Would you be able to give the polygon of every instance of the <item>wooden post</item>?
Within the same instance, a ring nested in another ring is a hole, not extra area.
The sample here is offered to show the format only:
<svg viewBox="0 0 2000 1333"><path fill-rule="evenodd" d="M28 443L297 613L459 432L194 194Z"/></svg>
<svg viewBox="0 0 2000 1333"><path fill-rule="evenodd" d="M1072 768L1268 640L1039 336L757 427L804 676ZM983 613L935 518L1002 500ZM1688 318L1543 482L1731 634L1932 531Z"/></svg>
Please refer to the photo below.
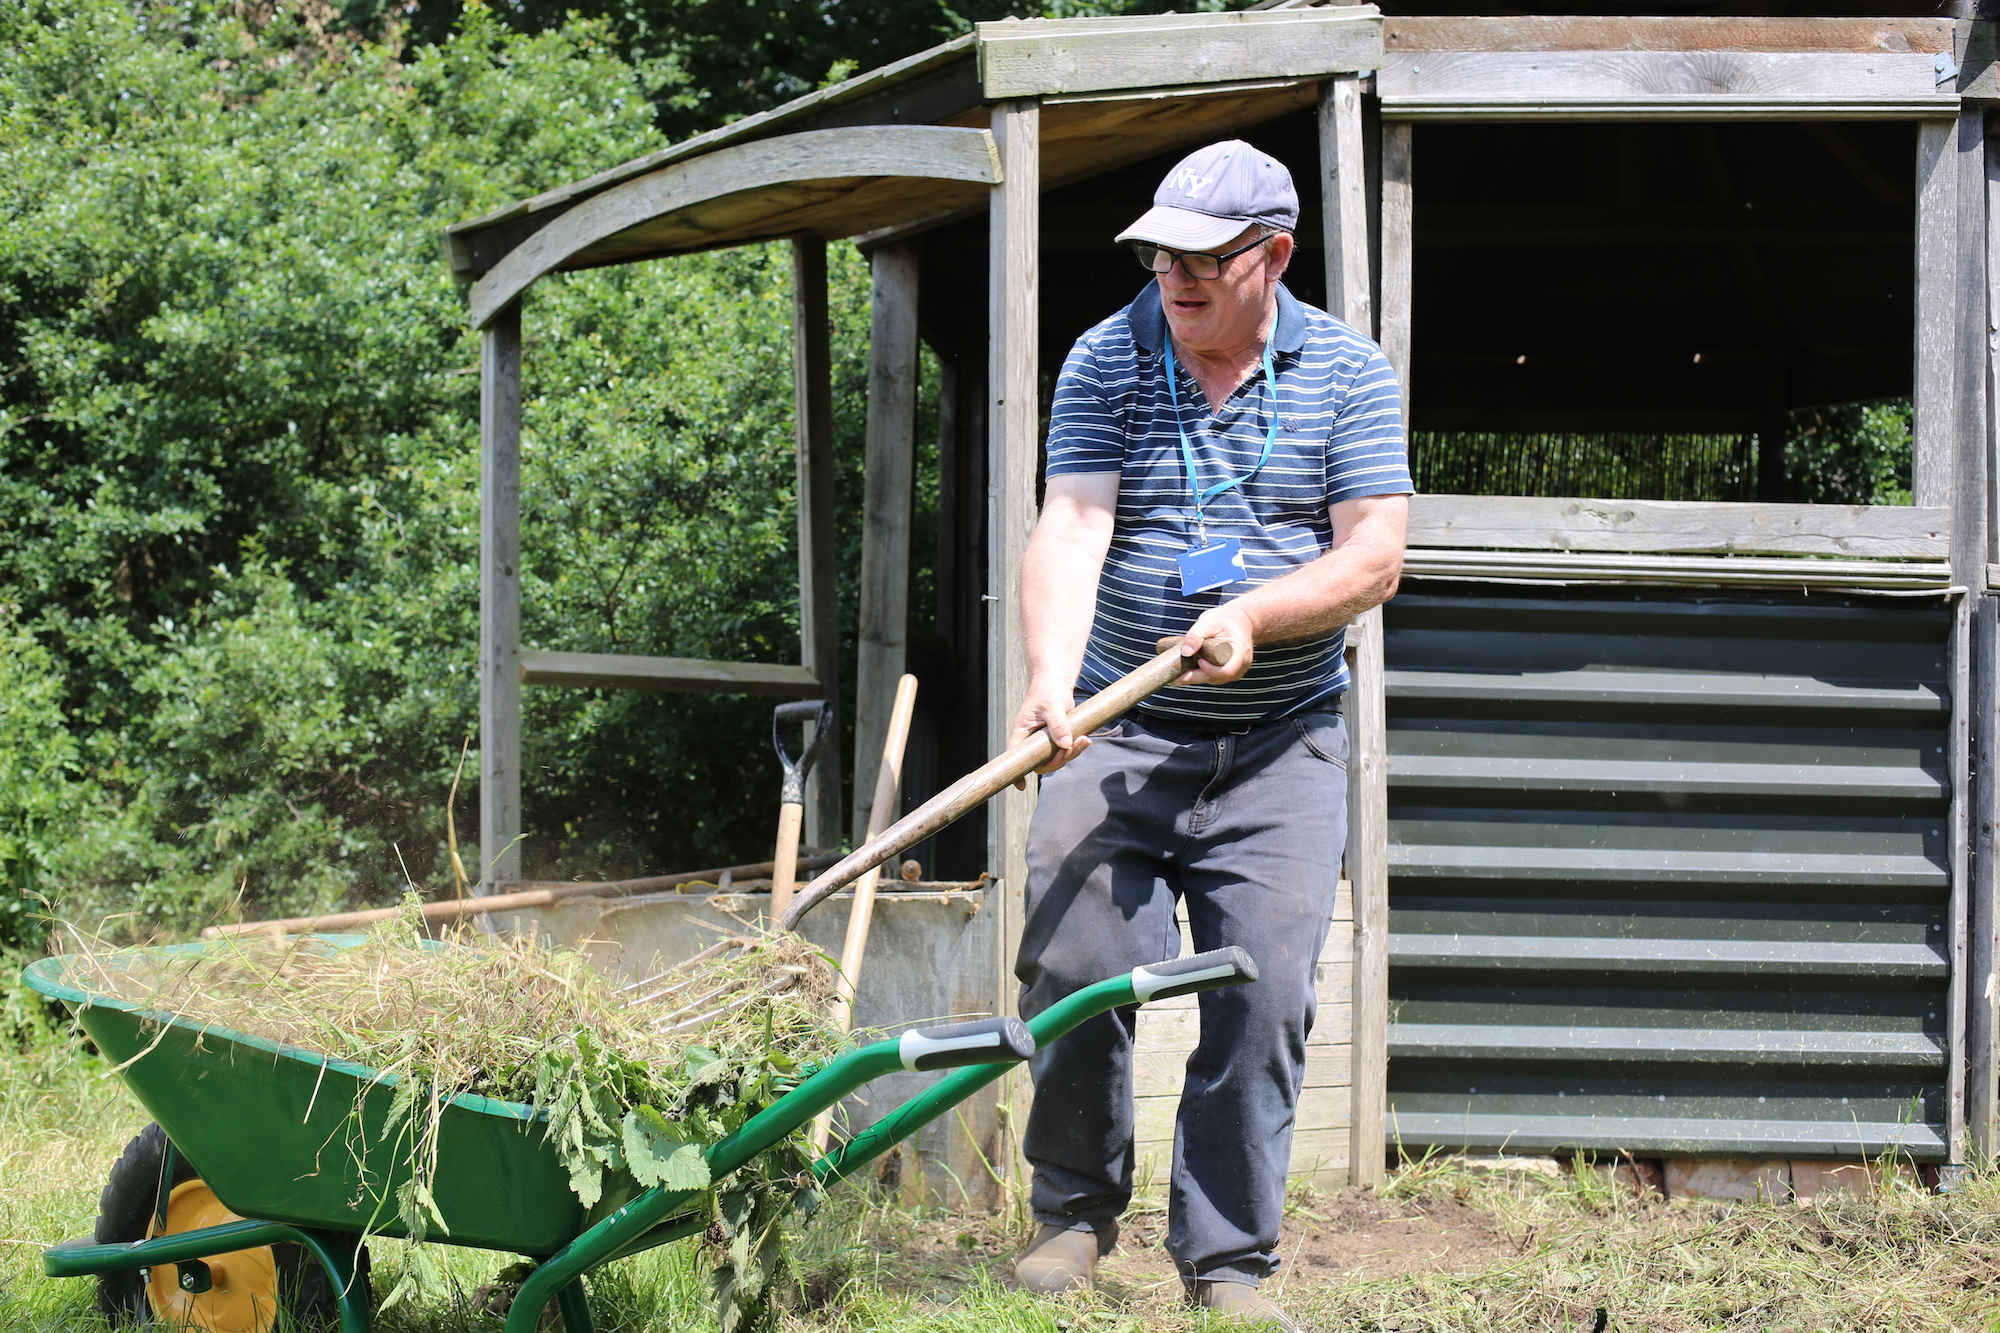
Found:
<svg viewBox="0 0 2000 1333"><path fill-rule="evenodd" d="M826 242L809 234L793 238L794 350L801 661L820 681L824 697L840 705L839 656L834 529L834 485L830 342ZM804 841L815 850L832 847L842 836L840 745L826 744L808 782Z"/></svg>
<svg viewBox="0 0 2000 1333"><path fill-rule="evenodd" d="M1021 564L1036 515L1035 487L1039 447L1037 339L1039 231L1039 102L1021 100L998 103L993 110L992 129L1001 158L1003 179L991 196L989 278L989 513L989 667L988 746L995 755L1005 750L1015 711L1028 683L1020 604ZM1025 792L1006 790L989 805L989 869L1003 881L1001 1012L1014 1012L1013 959L1020 937L1027 829L1036 791L1032 776Z"/></svg>
<svg viewBox="0 0 2000 1333"><path fill-rule="evenodd" d="M1319 105L1319 147L1322 196L1322 219L1329 311L1366 336L1374 336L1367 215L1367 186L1359 75L1339 73L1322 84Z"/></svg>
<svg viewBox="0 0 2000 1333"><path fill-rule="evenodd" d="M1991 443L1988 437L1987 375L1989 362L1987 293L1987 157L1984 110L1976 108L1963 112L1956 123L1957 202L1955 307L1953 389L1953 420L1955 428L1951 549L1954 584L1977 591L1984 588L1989 542Z"/></svg>
<svg viewBox="0 0 2000 1333"><path fill-rule="evenodd" d="M1954 343L1960 293L1957 288L1959 203L1959 119L1923 121L1919 123L1916 184L1916 325L1913 427L1913 499L1917 506L1948 507L1952 506L1952 470L1957 450Z"/></svg>
<svg viewBox="0 0 2000 1333"><path fill-rule="evenodd" d="M1394 371L1401 390L1405 431L1410 420L1413 268L1413 125L1408 122L1384 122L1382 129L1381 164L1381 286L1380 343Z"/></svg>
<svg viewBox="0 0 2000 1333"><path fill-rule="evenodd" d="M1352 1101L1350 1121L1350 1184L1378 1188L1386 1178L1386 1086L1388 998L1388 855L1386 770L1386 709L1383 614L1379 606L1364 613L1348 626L1350 685L1345 707L1349 746L1348 829L1345 859L1353 896L1354 960L1352 983Z"/></svg>
<svg viewBox="0 0 2000 1333"><path fill-rule="evenodd" d="M1030 98L995 103L991 123L1004 177L991 193L989 219L989 285L987 527L987 749L992 755L1003 752L1028 676L1021 615L1021 564L1036 515L1036 480L1039 456L1038 356L1040 103ZM1016 1013L1019 993L1013 970L1023 928L1027 833L1038 788L1032 774L1024 792L1007 788L987 804L987 862L1000 883L988 892L988 906L995 910L997 955L995 1013ZM1010 1175L1019 1170L1018 1133L1032 1090L1024 1072L1009 1072L993 1107L993 1133L983 1124L971 1124L975 1139L991 1138L994 1168Z"/></svg>
<svg viewBox="0 0 2000 1333"><path fill-rule="evenodd" d="M853 829L856 845L868 837L884 741L906 657L912 488L918 364L917 331L919 245L908 241L881 246L872 253L871 339L867 410L864 506L856 699Z"/></svg>
<svg viewBox="0 0 2000 1333"><path fill-rule="evenodd" d="M517 299L501 309L481 331L480 728L480 864L475 892L485 897L495 884L520 880L521 786L520 776L521 684L519 665L520 611L520 569L521 308Z"/></svg>
<svg viewBox="0 0 2000 1333"><path fill-rule="evenodd" d="M2000 847L1995 844L2000 823L2000 672L2000 596L1979 596L1974 619L1971 710L1972 809L1964 822L1971 838L1967 912L1966 1121L1970 1159L1991 1162L2000 1151L2000 975ZM1984 328L2000 330L2000 142L1986 137L1977 166L1984 226L1972 228L1983 236ZM1967 431L1980 446L1985 468L1981 518L1988 522L1979 559L1991 560L1993 537L1987 504L1996 480L1995 450L2000 448L2000 358L1983 337L1977 341L1985 364L1972 363L1985 392L1977 429ZM1961 547L1954 532L1953 552L1954 580L1960 581Z"/></svg>

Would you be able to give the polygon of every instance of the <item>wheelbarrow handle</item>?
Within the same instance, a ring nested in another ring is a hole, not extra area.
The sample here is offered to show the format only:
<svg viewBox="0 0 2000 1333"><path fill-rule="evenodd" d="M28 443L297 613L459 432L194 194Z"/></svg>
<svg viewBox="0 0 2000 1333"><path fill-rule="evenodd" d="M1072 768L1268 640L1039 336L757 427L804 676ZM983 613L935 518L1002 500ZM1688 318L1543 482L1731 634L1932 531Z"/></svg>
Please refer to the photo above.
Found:
<svg viewBox="0 0 2000 1333"><path fill-rule="evenodd" d="M1012 1016L908 1030L897 1041L904 1070L925 1071L1004 1061L1023 1061L1034 1055L1037 1046L1027 1026Z"/></svg>
<svg viewBox="0 0 2000 1333"><path fill-rule="evenodd" d="M1137 1001L1143 1003L1157 999L1170 998L1254 982L1260 976L1254 960L1242 947L1230 946L1222 949L1132 969L1129 979Z"/></svg>
<svg viewBox="0 0 2000 1333"><path fill-rule="evenodd" d="M1144 966L1072 992L1027 1023L1037 1049L1043 1049L1091 1017L1129 1005L1257 981L1259 971L1250 955L1240 947L1232 946L1179 959ZM961 1069L939 1081L874 1122L815 1163L814 1173L822 1182L843 1178L934 1120L1004 1072L1004 1065L993 1064Z"/></svg>
<svg viewBox="0 0 2000 1333"><path fill-rule="evenodd" d="M781 804L804 805L806 777L824 748L832 729L833 700L822 699L787 703L777 706L773 713L773 744L782 768ZM814 731L802 754L795 761L787 750L784 729L789 723L811 723Z"/></svg>

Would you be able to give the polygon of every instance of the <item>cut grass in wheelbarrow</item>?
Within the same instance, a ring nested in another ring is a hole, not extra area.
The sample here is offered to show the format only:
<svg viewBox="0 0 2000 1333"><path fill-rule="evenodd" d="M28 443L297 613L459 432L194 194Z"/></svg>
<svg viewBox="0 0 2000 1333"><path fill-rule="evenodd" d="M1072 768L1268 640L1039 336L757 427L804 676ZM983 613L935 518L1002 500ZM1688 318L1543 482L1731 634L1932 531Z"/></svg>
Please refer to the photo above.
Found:
<svg viewBox="0 0 2000 1333"><path fill-rule="evenodd" d="M732 996L708 999L709 1023L753 1024L763 1008L763 1056L723 1061L728 1078L702 1076L722 1056L662 1018L716 988L699 965L653 981L653 989L684 988L644 1002L656 1028L683 1039L679 1065L651 1066L586 1028L560 1058L613 1074L594 1085L607 1099L545 1095L523 1101L450 1087L419 1059L370 1063L242 1029L256 1020L241 1010L226 1024L125 997L135 973L172 974L191 996L214 944L126 952L80 966L76 958L42 960L27 971L29 984L76 1007L79 1021L159 1124L179 1161L236 1221L138 1239L82 1238L44 1253L49 1276L101 1276L147 1270L158 1284L216 1306L215 1257L227 1285L232 1255L290 1243L322 1271L342 1333L368 1333L368 1294L354 1272L362 1238L382 1233L526 1254L535 1264L508 1309L507 1333L528 1333L554 1300L570 1333L589 1333L582 1275L608 1262L685 1237L704 1235L714 1248L724 1330L751 1327L771 1319L782 1219L822 1186L859 1168L1085 1018L1110 1008L1254 979L1248 958L1235 949L1140 969L1078 992L1024 1026L1011 1018L917 1030L806 1065L780 1049L782 994L768 974ZM801 1148L813 1117L871 1079L896 1070L963 1066L815 1162ZM329 967L368 940L349 936L298 947L287 966ZM529 1064L497 1061L471 1069L495 1091L521 1087ZM577 1173L578 1143L593 1163L598 1193L586 1204L588 1167ZM267 1307L246 1327L270 1329L276 1314ZM623 1009L602 983L592 1002ZM384 979L383 1003L403 1003ZM622 1102L645 1091L655 1102Z"/></svg>

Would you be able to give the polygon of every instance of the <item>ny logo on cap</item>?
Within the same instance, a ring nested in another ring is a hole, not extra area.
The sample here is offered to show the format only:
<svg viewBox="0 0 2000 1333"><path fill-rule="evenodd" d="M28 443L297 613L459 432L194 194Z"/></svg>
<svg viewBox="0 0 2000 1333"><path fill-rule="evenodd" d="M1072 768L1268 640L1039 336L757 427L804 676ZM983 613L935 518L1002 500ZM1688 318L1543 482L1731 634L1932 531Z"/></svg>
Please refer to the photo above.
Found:
<svg viewBox="0 0 2000 1333"><path fill-rule="evenodd" d="M1182 170L1175 175L1175 188L1184 191L1190 198L1199 198L1201 193L1214 178L1199 176L1188 170Z"/></svg>

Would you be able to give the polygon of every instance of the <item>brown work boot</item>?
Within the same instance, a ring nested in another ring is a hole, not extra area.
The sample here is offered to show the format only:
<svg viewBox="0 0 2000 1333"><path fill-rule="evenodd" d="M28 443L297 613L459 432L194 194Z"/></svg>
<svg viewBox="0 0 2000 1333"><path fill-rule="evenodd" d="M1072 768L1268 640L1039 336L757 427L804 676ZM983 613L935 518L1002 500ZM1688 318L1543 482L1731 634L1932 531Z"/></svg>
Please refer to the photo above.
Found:
<svg viewBox="0 0 2000 1333"><path fill-rule="evenodd" d="M1216 1315L1216 1321L1227 1325L1276 1330L1280 1333L1310 1333L1308 1327L1294 1320L1250 1284L1238 1282L1197 1280L1190 1294L1190 1304Z"/></svg>
<svg viewBox="0 0 2000 1333"><path fill-rule="evenodd" d="M1115 1227L1099 1232L1088 1230L1070 1230L1043 1223L1032 1241L1016 1261L1014 1284L1018 1289L1040 1295L1050 1295L1068 1291L1093 1289L1096 1262L1114 1246L1116 1237Z"/></svg>

